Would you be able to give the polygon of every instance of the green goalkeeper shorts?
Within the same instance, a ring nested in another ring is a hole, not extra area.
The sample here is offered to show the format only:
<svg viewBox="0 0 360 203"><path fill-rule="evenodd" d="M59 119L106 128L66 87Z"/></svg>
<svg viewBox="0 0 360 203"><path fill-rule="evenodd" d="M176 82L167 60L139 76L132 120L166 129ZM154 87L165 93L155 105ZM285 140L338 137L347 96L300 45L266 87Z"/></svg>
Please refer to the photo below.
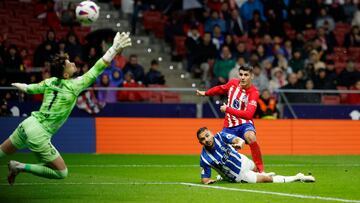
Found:
<svg viewBox="0 0 360 203"><path fill-rule="evenodd" d="M51 139L52 135L43 128L36 118L30 116L22 122L19 125L15 130L10 137L12 144L18 149L22 149L27 148L31 150L35 155L39 161L43 163L47 163L51 162L60 156L59 152L57 150L51 143Z"/></svg>

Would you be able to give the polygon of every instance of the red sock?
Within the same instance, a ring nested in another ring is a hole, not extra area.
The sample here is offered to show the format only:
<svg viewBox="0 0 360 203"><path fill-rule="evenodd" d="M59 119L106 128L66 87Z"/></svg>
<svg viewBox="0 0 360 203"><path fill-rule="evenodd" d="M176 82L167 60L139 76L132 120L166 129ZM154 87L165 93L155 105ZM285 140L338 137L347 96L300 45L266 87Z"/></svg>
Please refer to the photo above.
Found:
<svg viewBox="0 0 360 203"><path fill-rule="evenodd" d="M260 148L256 141L248 145L250 146L250 147L253 160L259 172L263 172L264 170L264 166L261 153Z"/></svg>

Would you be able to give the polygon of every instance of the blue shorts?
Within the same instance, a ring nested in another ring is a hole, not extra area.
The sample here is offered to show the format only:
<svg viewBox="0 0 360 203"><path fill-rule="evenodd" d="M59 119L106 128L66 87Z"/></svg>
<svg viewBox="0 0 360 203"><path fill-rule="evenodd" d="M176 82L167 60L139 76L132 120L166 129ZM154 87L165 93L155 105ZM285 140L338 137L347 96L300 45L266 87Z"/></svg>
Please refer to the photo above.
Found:
<svg viewBox="0 0 360 203"><path fill-rule="evenodd" d="M238 126L227 128L223 128L222 132L225 133L234 135L241 138L246 141L245 137L244 139L244 134L248 131L252 131L256 133L256 131L254 125L251 123L245 123L243 124Z"/></svg>

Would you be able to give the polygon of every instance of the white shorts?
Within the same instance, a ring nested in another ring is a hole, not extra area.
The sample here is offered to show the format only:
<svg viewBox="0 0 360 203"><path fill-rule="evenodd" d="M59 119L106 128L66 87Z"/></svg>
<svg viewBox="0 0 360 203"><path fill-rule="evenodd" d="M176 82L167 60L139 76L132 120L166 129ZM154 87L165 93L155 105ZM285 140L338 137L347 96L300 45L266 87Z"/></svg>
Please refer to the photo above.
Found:
<svg viewBox="0 0 360 203"><path fill-rule="evenodd" d="M242 154L240 154L242 162L241 169L240 173L236 180L236 182L249 183L256 183L257 181L257 173L253 171L255 167L255 166L254 162L244 155Z"/></svg>

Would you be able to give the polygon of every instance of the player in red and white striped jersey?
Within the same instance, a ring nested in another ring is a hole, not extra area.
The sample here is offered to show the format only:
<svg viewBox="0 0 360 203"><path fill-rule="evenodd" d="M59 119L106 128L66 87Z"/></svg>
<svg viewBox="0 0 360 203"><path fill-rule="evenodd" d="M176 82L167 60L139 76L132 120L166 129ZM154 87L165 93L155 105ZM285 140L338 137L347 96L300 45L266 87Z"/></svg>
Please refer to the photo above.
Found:
<svg viewBox="0 0 360 203"><path fill-rule="evenodd" d="M250 147L252 156L259 172L264 172L264 167L260 148L256 141L256 133L253 121L253 117L256 110L259 93L256 87L252 84L253 74L253 68L250 66L239 66L239 75L240 79L232 79L223 85L216 86L206 91L201 91L197 90L197 95L202 96L228 95L227 104L223 104L220 108L221 111L225 113L224 128L221 132L235 135L245 140Z"/></svg>

